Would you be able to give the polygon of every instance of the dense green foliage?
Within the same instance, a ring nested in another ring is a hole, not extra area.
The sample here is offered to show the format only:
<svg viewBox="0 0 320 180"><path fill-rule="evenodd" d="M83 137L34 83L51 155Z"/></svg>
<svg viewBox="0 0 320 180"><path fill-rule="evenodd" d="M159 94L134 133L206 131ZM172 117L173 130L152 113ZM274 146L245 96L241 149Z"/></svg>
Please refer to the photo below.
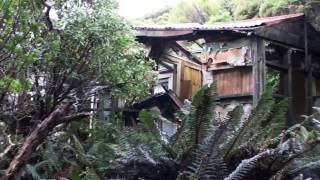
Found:
<svg viewBox="0 0 320 180"><path fill-rule="evenodd" d="M319 167L318 145L319 141L318 117L319 109L315 109L318 113L308 117L302 122L287 129L284 124L287 100L278 102L272 98L272 88L267 89L262 99L248 118L243 113L243 108L239 105L223 117L217 116L214 111L217 99L216 84L205 86L194 96L192 104L186 104L184 110L179 113L180 126L172 137L165 136L158 128L158 123L166 120L155 110L141 111L138 126L129 128L120 127L115 121L100 121L92 116L89 121L78 121L67 124L60 124L51 131L48 137L38 137L47 141L32 149L31 156L25 159L20 176L24 179L103 179L107 178L144 179L160 178L165 179L247 179L261 176L265 178L278 177L295 177L306 168ZM80 1L76 0L50 1L7 0L0 2L0 130L0 175L3 175L25 139L56 109L64 109L65 103L74 105L67 115L72 115L82 112L94 112L99 110L91 106L93 95L123 98L125 104L131 104L148 95L150 88L155 81L154 63L146 58L140 45L135 42L125 21L115 13L116 3L111 0L100 0ZM194 22L207 23L275 14L287 12L289 5L306 8L308 4L301 1L259 1L255 0L248 3L238 0L226 1L196 0L198 1L184 0L179 7L164 10L157 15L150 16L150 22ZM49 15L56 12L56 19ZM301 8L293 8L297 12Z"/></svg>
<svg viewBox="0 0 320 180"><path fill-rule="evenodd" d="M149 95L149 90L155 81L154 65L152 61L145 57L145 51L135 41L125 20L116 13L116 2L109 0L77 1L78 0L53 1L5 0L0 2L0 126L0 169L5 171L16 152L17 148L44 119L57 109L62 108L67 104L72 103L73 105L66 115L98 111L89 103L94 103L91 98L97 94L107 97L114 96L124 99L126 104L130 104ZM38 177L50 178L55 173L71 166L75 158L87 165L91 161L83 157L63 156L64 151L69 152L73 151L81 154L86 148L81 139L74 134L81 129L74 130L74 126L61 125L52 132L48 142L36 148L34 154L27 163L25 178L32 176L34 180ZM105 152L99 156L110 156L108 147L101 143L93 146L89 153L95 154ZM90 170L95 166L100 166L106 162L97 162L97 164L83 166L83 169L75 167L75 171ZM85 122L80 127L88 128L89 124ZM95 132L90 132L93 138L97 138ZM73 144L72 149L66 142ZM44 139L47 137L38 137Z"/></svg>

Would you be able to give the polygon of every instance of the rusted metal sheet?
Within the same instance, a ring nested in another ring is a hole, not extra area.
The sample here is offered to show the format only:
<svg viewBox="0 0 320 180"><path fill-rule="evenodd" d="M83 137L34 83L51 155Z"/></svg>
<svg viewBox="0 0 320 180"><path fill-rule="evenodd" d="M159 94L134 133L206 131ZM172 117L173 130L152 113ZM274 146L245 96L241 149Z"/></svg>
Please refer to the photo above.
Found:
<svg viewBox="0 0 320 180"><path fill-rule="evenodd" d="M209 60L211 57L212 64L217 64L215 65L224 64L229 64L235 66L242 66L246 65L246 57L248 50L247 46L242 48L230 49L226 51L220 51L215 54L210 54L208 58Z"/></svg>
<svg viewBox="0 0 320 180"><path fill-rule="evenodd" d="M252 94L253 92L252 70L252 68L250 67L242 67L240 68L236 68L225 70L217 71L213 71L214 78L216 79L218 87L218 92L219 96L224 96L241 95L245 95Z"/></svg>
<svg viewBox="0 0 320 180"><path fill-rule="evenodd" d="M251 60L248 45L249 47L249 43L248 39L236 39L236 40L224 42L225 41L210 43L206 44L207 52L208 52L207 57L208 66L208 70L216 70L232 68L236 66L246 66L251 64Z"/></svg>

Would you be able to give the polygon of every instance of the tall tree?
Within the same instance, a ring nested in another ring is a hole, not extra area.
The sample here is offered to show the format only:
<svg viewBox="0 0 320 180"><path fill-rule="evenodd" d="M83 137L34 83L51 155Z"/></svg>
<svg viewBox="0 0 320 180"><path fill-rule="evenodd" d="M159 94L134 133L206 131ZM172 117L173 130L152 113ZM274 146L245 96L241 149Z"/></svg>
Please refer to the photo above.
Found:
<svg viewBox="0 0 320 180"><path fill-rule="evenodd" d="M1 161L5 164L3 168L7 168L5 179L19 179L24 165L32 158L49 134L57 125L85 118L93 111L88 104L92 96L98 93L117 96L125 99L128 104L146 96L155 78L155 74L152 70L154 64L145 57L144 53L134 41L129 28L121 17L115 13L116 3L111 0L80 1L75 0L59 1L46 0L40 1L20 0L0 1L0 62L1 66L0 81L0 127L2 131L0 138ZM13 153L19 144L23 144L17 154Z"/></svg>

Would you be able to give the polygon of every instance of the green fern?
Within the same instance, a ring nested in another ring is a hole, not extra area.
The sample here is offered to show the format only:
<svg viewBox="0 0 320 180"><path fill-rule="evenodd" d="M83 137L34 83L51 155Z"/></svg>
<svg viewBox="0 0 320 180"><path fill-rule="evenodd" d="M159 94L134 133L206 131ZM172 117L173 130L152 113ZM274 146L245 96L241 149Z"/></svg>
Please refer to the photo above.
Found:
<svg viewBox="0 0 320 180"><path fill-rule="evenodd" d="M237 134L232 134L235 130L236 126L241 120L243 114L243 110L242 106L237 106L224 117L223 120L215 118L213 122L213 127L209 137L207 137L205 141L200 145L198 147L195 151L192 159L192 163L188 166L188 170L183 172L188 179L223 179L227 174L228 170L224 159L225 151L229 146L228 141L226 144L227 138L225 137L232 136Z"/></svg>
<svg viewBox="0 0 320 180"><path fill-rule="evenodd" d="M74 149L73 149L75 153L78 157L79 161L80 161L84 164L86 165L90 164L90 163L86 155L86 154L85 150L83 146L79 140L74 134L72 137L73 139Z"/></svg>
<svg viewBox="0 0 320 180"><path fill-rule="evenodd" d="M229 158L232 153L232 152L241 147L245 147L248 143L248 140L253 139L255 139L257 134L259 134L261 129L261 123L266 122L272 113L272 110L274 106L275 102L273 98L273 89L269 87L268 87L262 96L259 102L256 107L252 110L252 112L249 117L241 121L233 136L232 136L228 142L228 144L229 144L227 149L225 149L225 153L224 157Z"/></svg>
<svg viewBox="0 0 320 180"><path fill-rule="evenodd" d="M189 128L188 126L190 133L190 138L194 140L194 144L196 145L201 143L208 136L212 130L213 120L213 112L218 96L216 92L217 92L217 86L216 81L209 86L205 86L198 91L193 98L192 104L191 117L189 123L188 122Z"/></svg>
<svg viewBox="0 0 320 180"><path fill-rule="evenodd" d="M274 154L272 151L268 150L258 154L253 157L252 158L243 160L231 174L228 174L230 175L223 180L241 180L250 179L250 176L254 170L258 167L260 162L259 161L267 156L270 156Z"/></svg>
<svg viewBox="0 0 320 180"><path fill-rule="evenodd" d="M273 89L269 87L265 90L265 91L258 103L256 107L254 108L247 121L243 124L244 126L242 130L243 131L240 131L238 136L240 137L236 143L236 145L240 146L246 143L248 139L256 134L261 128L261 124L266 121L267 121L271 114L272 114L272 110L276 101L273 98Z"/></svg>
<svg viewBox="0 0 320 180"><path fill-rule="evenodd" d="M311 149L320 142L320 133L314 129L304 127L310 122L315 120L315 115L309 116L300 124L295 125L284 131L287 106L287 100L285 99L279 102L274 101L272 88L267 88L260 101L256 107L252 110L252 114L248 117L243 115L243 108L241 105L237 106L225 116L216 117L213 111L216 105L217 96L216 91L216 85L214 82L212 85L203 87L193 98L190 113L180 113L180 118L183 122L175 135L171 137L168 144L162 142L161 135L155 123L156 117L151 112L143 111L140 115L140 122L136 130L131 129L124 139L126 147L133 154L125 154L135 158L148 159L143 151L147 151L151 158L161 154L160 152L170 152L167 150L175 150L175 156L168 156L169 153L162 154L162 158L166 158L173 163L177 163L180 174L178 179L214 179L218 180L223 179L245 180L252 179L268 179L281 172L285 173L285 168L292 165L293 160L305 155ZM251 151L246 155L241 153Z"/></svg>
<svg viewBox="0 0 320 180"><path fill-rule="evenodd" d="M81 174L81 178L84 180L101 180L101 179L92 168L86 167L85 169Z"/></svg>
<svg viewBox="0 0 320 180"><path fill-rule="evenodd" d="M208 140L206 141L197 148L194 152L192 158L192 163L188 166L186 171L183 172L184 176L188 179L222 179L227 173L227 169L226 165L219 152L215 146L217 140L219 135L213 135L212 137L208 137Z"/></svg>
<svg viewBox="0 0 320 180"><path fill-rule="evenodd" d="M25 168L26 173L30 175L31 175L32 179L36 180L40 180L41 178L39 173L38 172L37 167L30 164L27 164Z"/></svg>

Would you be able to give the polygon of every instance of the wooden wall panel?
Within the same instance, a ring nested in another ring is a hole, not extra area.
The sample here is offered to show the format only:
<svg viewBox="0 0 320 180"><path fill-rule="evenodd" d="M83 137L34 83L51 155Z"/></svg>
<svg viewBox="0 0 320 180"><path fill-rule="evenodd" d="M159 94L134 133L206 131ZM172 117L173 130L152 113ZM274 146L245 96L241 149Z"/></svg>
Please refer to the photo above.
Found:
<svg viewBox="0 0 320 180"><path fill-rule="evenodd" d="M194 67L193 63L192 65L185 62L182 62L181 69L181 82L180 99L182 100L187 99L191 99L192 97L197 91L199 89L202 87L202 75L201 68L199 67Z"/></svg>
<svg viewBox="0 0 320 180"><path fill-rule="evenodd" d="M293 93L292 96L293 110L294 120L295 122L299 122L304 118L301 118L301 115L305 115L306 113L306 111L305 111L307 103L306 98L306 76L304 73L297 71L293 71L292 89Z"/></svg>
<svg viewBox="0 0 320 180"><path fill-rule="evenodd" d="M214 79L217 79L218 91L219 96L226 96L241 95L245 95L252 94L253 92L252 70L252 68L250 67L242 67L240 68L236 68L224 70L217 71L213 71Z"/></svg>

